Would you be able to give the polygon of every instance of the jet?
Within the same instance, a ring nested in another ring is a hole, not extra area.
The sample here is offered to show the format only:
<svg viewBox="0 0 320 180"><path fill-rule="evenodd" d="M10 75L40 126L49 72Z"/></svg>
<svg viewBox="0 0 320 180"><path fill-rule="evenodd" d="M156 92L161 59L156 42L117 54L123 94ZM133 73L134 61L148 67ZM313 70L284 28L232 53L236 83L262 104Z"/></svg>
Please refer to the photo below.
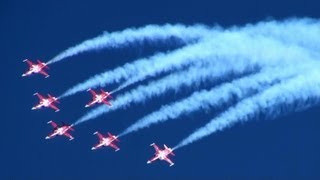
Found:
<svg viewBox="0 0 320 180"><path fill-rule="evenodd" d="M29 65L29 69L26 73L22 74L22 77L31 75L33 73L39 73L45 76L45 78L47 78L50 76L42 69L46 68L49 69L46 63L42 62L39 60L37 60L38 64L35 64L30 61L31 60L26 59L22 61L25 62Z"/></svg>
<svg viewBox="0 0 320 180"><path fill-rule="evenodd" d="M156 152L155 151L155 156L151 159L148 161L147 160L147 164L149 164L158 159L167 161L171 167L172 166L175 164L167 157L170 155L174 155L172 156L176 155L174 154L172 149L167 147L164 143L164 147L166 149L163 149L163 150L158 147L155 143L153 143L149 146L153 146Z"/></svg>
<svg viewBox="0 0 320 180"><path fill-rule="evenodd" d="M38 93L33 94L38 96L36 97L38 97L40 101L39 104L33 107L32 106L32 110L39 109L42 107L49 107L55 110L55 112L57 112L61 110L55 106L54 103L55 102L59 103L58 98L54 97L49 94L48 93L48 98L44 98L43 96Z"/></svg>
<svg viewBox="0 0 320 180"><path fill-rule="evenodd" d="M107 99L108 97L112 98L111 93L107 92L105 92L102 88L101 90L101 94L97 94L96 92L91 89L86 90L91 92L90 93L92 94L93 98L93 100L87 104L86 103L85 107L89 107L97 103L103 103L107 105L111 106L111 104Z"/></svg>
<svg viewBox="0 0 320 180"><path fill-rule="evenodd" d="M69 138L70 141L74 139L74 137L67 132L70 130L74 131L75 130L71 127L73 127L73 123L72 125L67 125L63 123L62 124L61 126L58 126L55 122L51 121L49 121L48 124L50 123L51 124L53 128L53 132L47 136L46 137L45 139L50 139L58 135L62 136L63 135Z"/></svg>
<svg viewBox="0 0 320 180"><path fill-rule="evenodd" d="M116 146L113 142L115 141L119 142L118 137L108 132L108 134L105 138L101 133L97 132L95 132L94 135L97 135L99 139L99 143L90 149L93 150L100 148L104 146L109 146L115 149L115 151L121 150L120 149L120 148Z"/></svg>

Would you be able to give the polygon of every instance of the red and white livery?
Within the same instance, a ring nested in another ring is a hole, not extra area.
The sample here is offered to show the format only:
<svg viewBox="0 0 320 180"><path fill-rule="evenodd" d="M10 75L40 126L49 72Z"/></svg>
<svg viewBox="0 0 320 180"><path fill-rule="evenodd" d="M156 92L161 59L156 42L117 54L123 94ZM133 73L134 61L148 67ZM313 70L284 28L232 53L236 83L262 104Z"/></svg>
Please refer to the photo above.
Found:
<svg viewBox="0 0 320 180"><path fill-rule="evenodd" d="M67 125L63 123L63 125L59 126L54 122L53 121L49 121L48 124L50 123L52 125L53 129L54 129L52 133L45 137L47 138L44 139L50 139L58 135L62 136L62 135L67 137L70 139L68 140L73 140L74 138L68 131L72 130L73 131L75 130L72 128L73 124L71 125Z"/></svg>
<svg viewBox="0 0 320 180"><path fill-rule="evenodd" d="M170 155L174 155L172 156L176 155L174 154L172 149L167 147L164 143L164 147L166 149L163 149L163 150L158 147L155 143L153 143L149 146L153 146L156 152L155 151L155 156L151 159L146 162L149 164L158 159L167 161L171 167L172 166L175 164L167 157Z"/></svg>
<svg viewBox="0 0 320 180"><path fill-rule="evenodd" d="M107 99L108 97L112 98L111 94L110 92L106 92L102 89L101 88L101 92L102 93L98 94L94 91L91 89L86 90L89 91L90 91L91 95L92 93L93 99L93 100L87 104L86 103L85 107L89 107L97 103L101 103L105 104L109 106L111 106L111 104Z"/></svg>
<svg viewBox="0 0 320 180"><path fill-rule="evenodd" d="M35 64L30 61L31 60L26 59L22 61L25 62L29 65L29 69L26 73L22 74L23 78L24 76L28 76L34 73L39 73L45 76L45 78L48 78L49 76L44 70L44 68L49 69L46 63L42 62L39 60L37 60L38 64Z"/></svg>
<svg viewBox="0 0 320 180"><path fill-rule="evenodd" d="M61 110L54 105L55 102L59 103L58 98L54 97L49 94L48 93L48 98L43 97L43 96L38 93L33 94L36 95L39 99L40 100L39 104L33 107L32 106L32 110L39 109L43 107L49 107L55 110L55 112L57 112Z"/></svg>
<svg viewBox="0 0 320 180"><path fill-rule="evenodd" d="M108 132L108 134L105 138L101 133L98 132L95 132L94 135L97 135L99 139L99 143L90 149L94 150L100 148L104 146L109 146L115 149L115 151L117 151L121 149L112 142L116 141L119 142L118 137Z"/></svg>

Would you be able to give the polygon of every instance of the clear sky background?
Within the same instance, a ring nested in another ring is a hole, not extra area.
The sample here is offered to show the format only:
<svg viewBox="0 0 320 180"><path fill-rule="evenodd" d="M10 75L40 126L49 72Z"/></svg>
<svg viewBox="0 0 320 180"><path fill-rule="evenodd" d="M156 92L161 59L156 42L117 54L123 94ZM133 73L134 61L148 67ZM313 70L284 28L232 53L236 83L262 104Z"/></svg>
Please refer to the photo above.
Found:
<svg viewBox="0 0 320 180"><path fill-rule="evenodd" d="M126 28L143 26L148 24L181 23L189 25L200 23L208 25L218 24L224 27L254 23L268 19L280 20L292 17L320 17L319 4L315 1L280 1L276 0L262 1L257 0L253 1L171 1L167 0L157 1L94 1L58 0L54 1L32 0L28 1L8 0L0 0L1 77L2 83L1 89L2 99L1 113L5 115L1 118L1 161L0 179L107 179L180 178L185 177L207 179L219 178L240 179L254 179L280 177L289 177L315 179L320 179L320 134L319 107L315 107L299 113L295 113L273 120L255 120L239 124L215 134L184 148L179 149L173 159L175 166L169 168L165 162L156 162L147 166L146 161L153 156L154 150L148 145L154 142L160 145L164 143L173 146L194 130L203 125L214 116L217 112L199 112L125 136L119 144L121 150L117 152L107 148L92 152L90 148L99 140L91 134L97 130L103 133L110 132L117 134L137 119L169 102L191 94L194 89L185 89L180 93L168 92L163 96L155 98L143 105L135 105L127 109L113 112L77 126L74 135L76 139L70 142L60 137L50 140L43 139L53 129L45 123L50 120L72 123L88 110L82 107L92 97L86 92L63 99L60 105L61 111L57 113L49 109L38 111L30 111L31 107L37 103L36 97L32 96L34 92L49 93L58 96L68 88L96 74L142 57L151 55L158 51L169 50L179 46L175 44L157 44L133 45L118 49L109 49L96 53L88 53L66 59L51 66L49 72L51 76L47 80L38 75L21 79L21 75L28 67L21 61L26 58L48 60L65 49L82 41L100 34L104 31L118 31ZM107 85L106 89L113 89Z"/></svg>

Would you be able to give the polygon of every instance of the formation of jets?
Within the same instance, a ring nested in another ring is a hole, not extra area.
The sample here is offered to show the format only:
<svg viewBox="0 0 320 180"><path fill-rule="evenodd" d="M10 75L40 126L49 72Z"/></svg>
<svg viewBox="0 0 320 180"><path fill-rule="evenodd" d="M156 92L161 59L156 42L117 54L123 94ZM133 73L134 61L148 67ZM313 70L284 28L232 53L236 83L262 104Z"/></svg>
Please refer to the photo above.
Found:
<svg viewBox="0 0 320 180"><path fill-rule="evenodd" d="M71 135L71 131L74 131L74 124L69 125L62 122L59 126L55 121L49 121L48 123L53 127L53 131L49 135L44 138L47 139L51 139L57 136L63 136L67 137L70 141L75 138ZM116 144L116 142L119 142L118 136L112 134L108 132L106 136L103 136L100 132L95 132L94 135L97 135L99 139L99 143L92 147L91 150L95 150L100 148L109 146L115 150L115 151L119 151L120 149ZM154 157L147 161L147 165L159 159L168 162L171 167L175 164L169 159L169 154L174 156L173 149L168 147L164 143L164 149L160 149L154 142L149 146L153 146L156 152ZM96 104L104 104L108 106L112 106L108 99L108 98L112 98L111 93L107 92L100 88L100 94L91 89L86 90L92 94L92 101L85 105L85 107L90 107ZM43 107L53 108L57 112L61 110L54 103L59 103L58 98L53 96L49 94L45 97L38 93L33 94L39 98L39 103L32 108L32 110L40 109ZM49 76L44 70L44 68L48 69L47 63L42 62L38 59L36 64L27 59L22 61L25 62L29 65L29 70L21 76L29 76L32 74L41 74L48 78Z"/></svg>

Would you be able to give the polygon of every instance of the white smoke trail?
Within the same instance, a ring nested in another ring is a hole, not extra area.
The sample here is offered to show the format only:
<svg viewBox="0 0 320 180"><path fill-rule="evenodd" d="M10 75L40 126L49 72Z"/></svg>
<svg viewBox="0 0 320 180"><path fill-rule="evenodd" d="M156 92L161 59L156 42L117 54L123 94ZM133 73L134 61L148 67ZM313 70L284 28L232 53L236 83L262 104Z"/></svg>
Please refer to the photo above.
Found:
<svg viewBox="0 0 320 180"><path fill-rule="evenodd" d="M95 76L71 88L58 98L61 98L72 95L78 92L83 91L96 86L103 86L123 80L128 80L116 90L114 92L134 83L143 80L148 77L156 75L160 73L179 69L185 66L189 66L200 61L205 61L214 58L242 56L249 57L255 61L262 58L268 57L270 61L278 60L282 58L287 60L287 56L304 56L309 53L304 49L297 46L293 46L289 44L284 44L273 39L262 36L256 35L253 38L252 35L247 35L243 33L227 31L223 33L217 33L214 35L209 37L205 40L196 44L187 46L170 53L166 54L161 53L151 57L152 58L143 58L132 63L128 63L122 66ZM265 52L267 48L269 52ZM254 46L254 51L252 50Z"/></svg>
<svg viewBox="0 0 320 180"><path fill-rule="evenodd" d="M319 65L301 75L288 81L285 81L270 88L258 94L244 100L240 102L236 105L230 108L217 117L213 119L207 124L197 130L179 143L174 149L177 149L190 144L220 130L224 129L231 126L237 122L244 121L257 117L257 114L263 113L270 117L275 118L282 114L294 111L299 111L307 108L315 104L319 103L320 97L320 78ZM280 106L285 106L285 108L276 108Z"/></svg>
<svg viewBox="0 0 320 180"><path fill-rule="evenodd" d="M124 31L109 33L107 32L95 38L87 40L62 52L49 61L48 64L50 64L80 53L99 49L116 47L137 41L145 41L143 40L155 41L164 40L173 37L179 38L187 43L195 41L204 37L212 32L222 30L218 26L210 28L204 25L186 26L180 24L174 25L167 24L162 26L156 25L149 25L139 28L133 28L122 30ZM260 33L269 36L274 36L287 42L294 40L301 45L313 45L319 50L319 40L315 39L315 35L319 35L319 20L308 18L299 19L293 18L283 21L271 21L261 22L255 25L249 24L245 25L243 28L235 27L229 29L234 30L238 30L250 32L253 34ZM316 43L310 43L310 41L316 41ZM299 33L299 37L295 36ZM307 40L307 43L303 42Z"/></svg>
<svg viewBox="0 0 320 180"><path fill-rule="evenodd" d="M128 63L123 66L114 69L95 76L69 89L59 97L66 97L93 87L100 86L104 86L107 84L117 83L123 80L127 80L131 78L136 79L133 81L138 81L142 79L147 76L150 76L150 73L154 74L164 72L169 68L176 67L176 69L181 68L186 63L190 60L189 62L192 63L194 59L208 56L206 50L202 53L198 52L201 48L201 44L191 45L174 51L168 54L164 53L159 53L149 58L143 58L136 61L132 63ZM126 83L127 85L132 84L130 83Z"/></svg>
<svg viewBox="0 0 320 180"><path fill-rule="evenodd" d="M164 122L170 119L174 119L182 115L186 115L200 109L211 109L219 106L235 98L237 99L241 99L246 97L253 93L258 92L265 89L271 85L285 80L308 70L313 67L315 63L309 62L298 67L294 65L284 67L268 68L262 70L261 72L223 84L210 90L204 90L194 93L190 96L186 98L171 104L163 106L159 110L145 116L130 126L118 136L122 136L133 132L157 123Z"/></svg>
<svg viewBox="0 0 320 180"><path fill-rule="evenodd" d="M263 47L260 49L268 48L270 54L256 53L246 54L252 57L241 57L240 53L232 53L232 49L230 49L230 54L227 59L222 59L223 61L216 59L207 60L202 62L209 62L209 66L204 68L192 67L189 70L169 75L158 81L154 81L146 85L142 85L121 96L118 96L114 102L112 102L113 106L111 108L103 106L101 106L89 112L74 123L78 124L97 117L105 113L129 106L133 103L140 103L153 97L164 93L168 90L172 89L176 91L180 89L182 85L186 86L197 85L196 82L202 82L209 78L214 79L221 78L232 72L233 73L240 74L252 70L257 67L274 66L284 65L283 66L289 66L297 62L301 59L308 61L310 60L308 53L297 48L286 46L274 46L276 44L270 43L266 43L270 46ZM207 64L200 63L202 66ZM233 54L238 56L232 57ZM242 52L240 48L238 52ZM260 40L261 44L264 42ZM272 46L276 49L271 48ZM257 45L257 50L259 49Z"/></svg>
<svg viewBox="0 0 320 180"><path fill-rule="evenodd" d="M144 27L140 28L133 28L122 30L124 31L110 33L106 32L99 36L92 39L87 40L81 43L62 52L49 61L48 64L54 63L64 59L84 52L106 48L113 48L137 41L143 41L147 40L152 42L156 42L160 40L165 40L172 37L178 38L187 43L194 42L204 37L212 31L209 28L203 25L185 26L180 24L174 25L167 24L162 26L156 25L148 25ZM215 27L216 30L220 28Z"/></svg>
<svg viewBox="0 0 320 180"><path fill-rule="evenodd" d="M249 34L253 35L258 34L263 36L272 37L287 44L295 44L313 51L319 54L320 44L320 39L314 37L319 37L320 33L320 22L318 19L304 18L292 18L280 22L278 21L274 21L260 22L254 25L250 24L246 25L243 29L243 31Z"/></svg>
<svg viewBox="0 0 320 180"><path fill-rule="evenodd" d="M141 85L127 93L120 96L117 96L115 101L111 101L113 107L100 106L86 114L74 123L76 125L83 122L93 119L105 113L129 106L133 103L140 103L145 101L153 97L161 94L166 92L167 90L172 89L176 91L183 85L188 86L195 85L195 86L204 81L210 76L214 76L218 77L222 72L227 73L227 67L223 67L218 71L214 71L210 68L198 67L190 67L188 70L172 74L169 75L157 81L150 82L148 85Z"/></svg>

